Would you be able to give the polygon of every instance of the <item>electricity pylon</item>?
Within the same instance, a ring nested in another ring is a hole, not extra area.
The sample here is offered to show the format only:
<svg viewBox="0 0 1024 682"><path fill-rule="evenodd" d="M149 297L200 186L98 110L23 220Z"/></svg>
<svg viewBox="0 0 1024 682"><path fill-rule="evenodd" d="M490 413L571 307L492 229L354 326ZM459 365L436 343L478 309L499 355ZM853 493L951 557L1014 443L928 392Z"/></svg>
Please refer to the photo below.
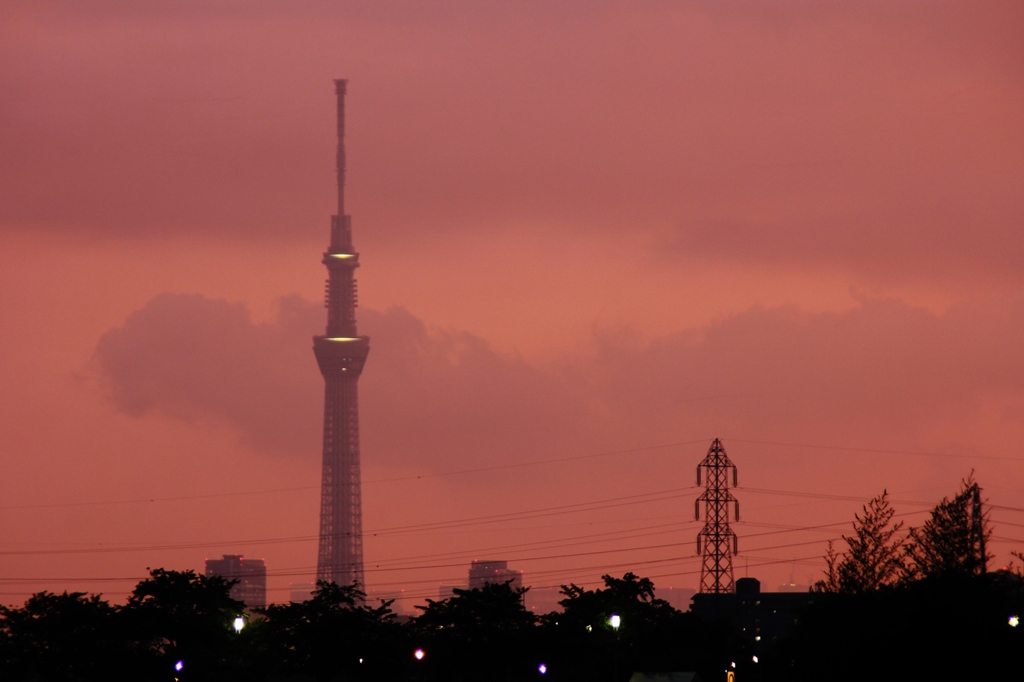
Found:
<svg viewBox="0 0 1024 682"><path fill-rule="evenodd" d="M728 470L732 469L732 486L738 486L737 468L729 459L720 440L716 438L711 445L705 459L697 466L697 486L701 484L701 470L706 468L705 490L695 502L695 519L700 519L700 501L705 503L705 525L697 537L697 553L703 557L701 574L700 593L731 593L735 592L732 564L732 555L738 553L737 537L730 527L728 513L729 502L735 504L735 519L739 521L739 503L729 490Z"/></svg>

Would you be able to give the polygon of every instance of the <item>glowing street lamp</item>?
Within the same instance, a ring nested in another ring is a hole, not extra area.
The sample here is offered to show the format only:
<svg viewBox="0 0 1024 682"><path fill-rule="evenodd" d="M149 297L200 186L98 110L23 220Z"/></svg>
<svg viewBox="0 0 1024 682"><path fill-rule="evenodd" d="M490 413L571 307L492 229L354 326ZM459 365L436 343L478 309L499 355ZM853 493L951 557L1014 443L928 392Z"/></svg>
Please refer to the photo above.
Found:
<svg viewBox="0 0 1024 682"><path fill-rule="evenodd" d="M612 614L609 619L609 623L615 631L615 643L613 649L613 680L618 678L618 656L619 634L619 630L622 620L620 616L616 614Z"/></svg>
<svg viewBox="0 0 1024 682"><path fill-rule="evenodd" d="M174 667L175 671L180 672L183 668L183 660L179 660L175 663Z"/></svg>
<svg viewBox="0 0 1024 682"><path fill-rule="evenodd" d="M419 648L415 650L414 655L415 659L419 661L424 659L425 653L423 649Z"/></svg>
<svg viewBox="0 0 1024 682"><path fill-rule="evenodd" d="M542 675L546 674L547 670L547 668L546 664L542 663L540 663L538 667L538 672Z"/></svg>
<svg viewBox="0 0 1024 682"><path fill-rule="evenodd" d="M236 633L240 633L245 626L245 620L243 616L237 616L233 622L233 627Z"/></svg>
<svg viewBox="0 0 1024 682"><path fill-rule="evenodd" d="M1020 620L1017 615L1013 615L1008 618L1008 624L1012 627L1018 627Z"/></svg>

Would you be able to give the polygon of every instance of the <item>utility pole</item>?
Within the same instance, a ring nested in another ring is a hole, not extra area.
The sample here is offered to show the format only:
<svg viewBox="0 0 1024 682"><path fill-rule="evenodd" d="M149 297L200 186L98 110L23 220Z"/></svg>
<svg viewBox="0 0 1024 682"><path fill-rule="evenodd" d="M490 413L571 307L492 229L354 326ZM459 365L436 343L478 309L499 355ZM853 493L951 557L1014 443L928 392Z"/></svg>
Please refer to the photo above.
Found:
<svg viewBox="0 0 1024 682"><path fill-rule="evenodd" d="M982 504L980 487L976 482L972 484L973 492L971 510L971 533L972 537L971 550L973 552L976 546L978 550L978 559L979 563L976 572L982 574L987 573L987 563L985 529L985 522Z"/></svg>
<svg viewBox="0 0 1024 682"><path fill-rule="evenodd" d="M729 459L720 440L716 438L711 445L705 459L697 466L697 486L701 485L702 469L705 470L705 490L695 502L695 519L700 519L700 502L704 502L706 524L697 537L697 553L703 557L701 574L700 593L722 594L735 592L733 575L732 556L738 553L737 537L729 525L728 505L732 502L735 506L735 519L739 521L739 503L729 490L729 472L731 468L733 488L738 485L737 468Z"/></svg>

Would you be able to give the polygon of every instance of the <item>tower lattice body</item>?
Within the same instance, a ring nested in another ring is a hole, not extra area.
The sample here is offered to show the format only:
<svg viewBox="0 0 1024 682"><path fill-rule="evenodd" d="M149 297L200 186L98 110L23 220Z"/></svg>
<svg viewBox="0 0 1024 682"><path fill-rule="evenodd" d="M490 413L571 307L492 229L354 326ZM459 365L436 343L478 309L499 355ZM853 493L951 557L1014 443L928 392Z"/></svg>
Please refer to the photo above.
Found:
<svg viewBox="0 0 1024 682"><path fill-rule="evenodd" d="M706 523L697 538L697 551L702 557L700 593L731 593L735 591L733 575L732 557L738 550L737 537L730 527L728 508L731 502L735 505L735 518L739 521L739 503L729 490L729 473L731 469L733 486L737 486L737 469L729 459L720 440L715 439L703 461L697 466L697 484L701 485L702 469L704 473L705 490L695 502L695 518L700 519L700 503L704 502Z"/></svg>
<svg viewBox="0 0 1024 682"><path fill-rule="evenodd" d="M357 334L355 311L357 303L355 271L359 264L359 258L353 247L350 216L345 214L344 193L346 165L344 140L346 80L336 80L338 141L337 166L338 212L332 217L330 245L322 260L328 270L325 298L327 313L326 333L313 339L316 358L325 381L322 481L317 578L345 585L355 581L364 590L358 402L357 384L369 350L369 338Z"/></svg>

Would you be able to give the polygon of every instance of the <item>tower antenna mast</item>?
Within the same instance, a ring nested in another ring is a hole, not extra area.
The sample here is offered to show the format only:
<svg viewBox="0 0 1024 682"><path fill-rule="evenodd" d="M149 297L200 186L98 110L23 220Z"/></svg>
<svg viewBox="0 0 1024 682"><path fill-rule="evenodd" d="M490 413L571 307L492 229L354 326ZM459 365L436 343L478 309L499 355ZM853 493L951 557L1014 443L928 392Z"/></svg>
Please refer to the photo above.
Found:
<svg viewBox="0 0 1024 682"><path fill-rule="evenodd" d="M369 351L369 338L357 334L355 314L357 293L354 271L359 265L359 256L353 247L350 216L345 213L344 193L346 170L345 141L345 98L348 80L335 80L337 103L337 190L338 212L331 220L330 245L322 260L328 271L325 295L327 322L325 334L313 338L314 353L325 382L321 503L317 579L342 585L355 584L365 590L363 559L358 403L357 383Z"/></svg>

